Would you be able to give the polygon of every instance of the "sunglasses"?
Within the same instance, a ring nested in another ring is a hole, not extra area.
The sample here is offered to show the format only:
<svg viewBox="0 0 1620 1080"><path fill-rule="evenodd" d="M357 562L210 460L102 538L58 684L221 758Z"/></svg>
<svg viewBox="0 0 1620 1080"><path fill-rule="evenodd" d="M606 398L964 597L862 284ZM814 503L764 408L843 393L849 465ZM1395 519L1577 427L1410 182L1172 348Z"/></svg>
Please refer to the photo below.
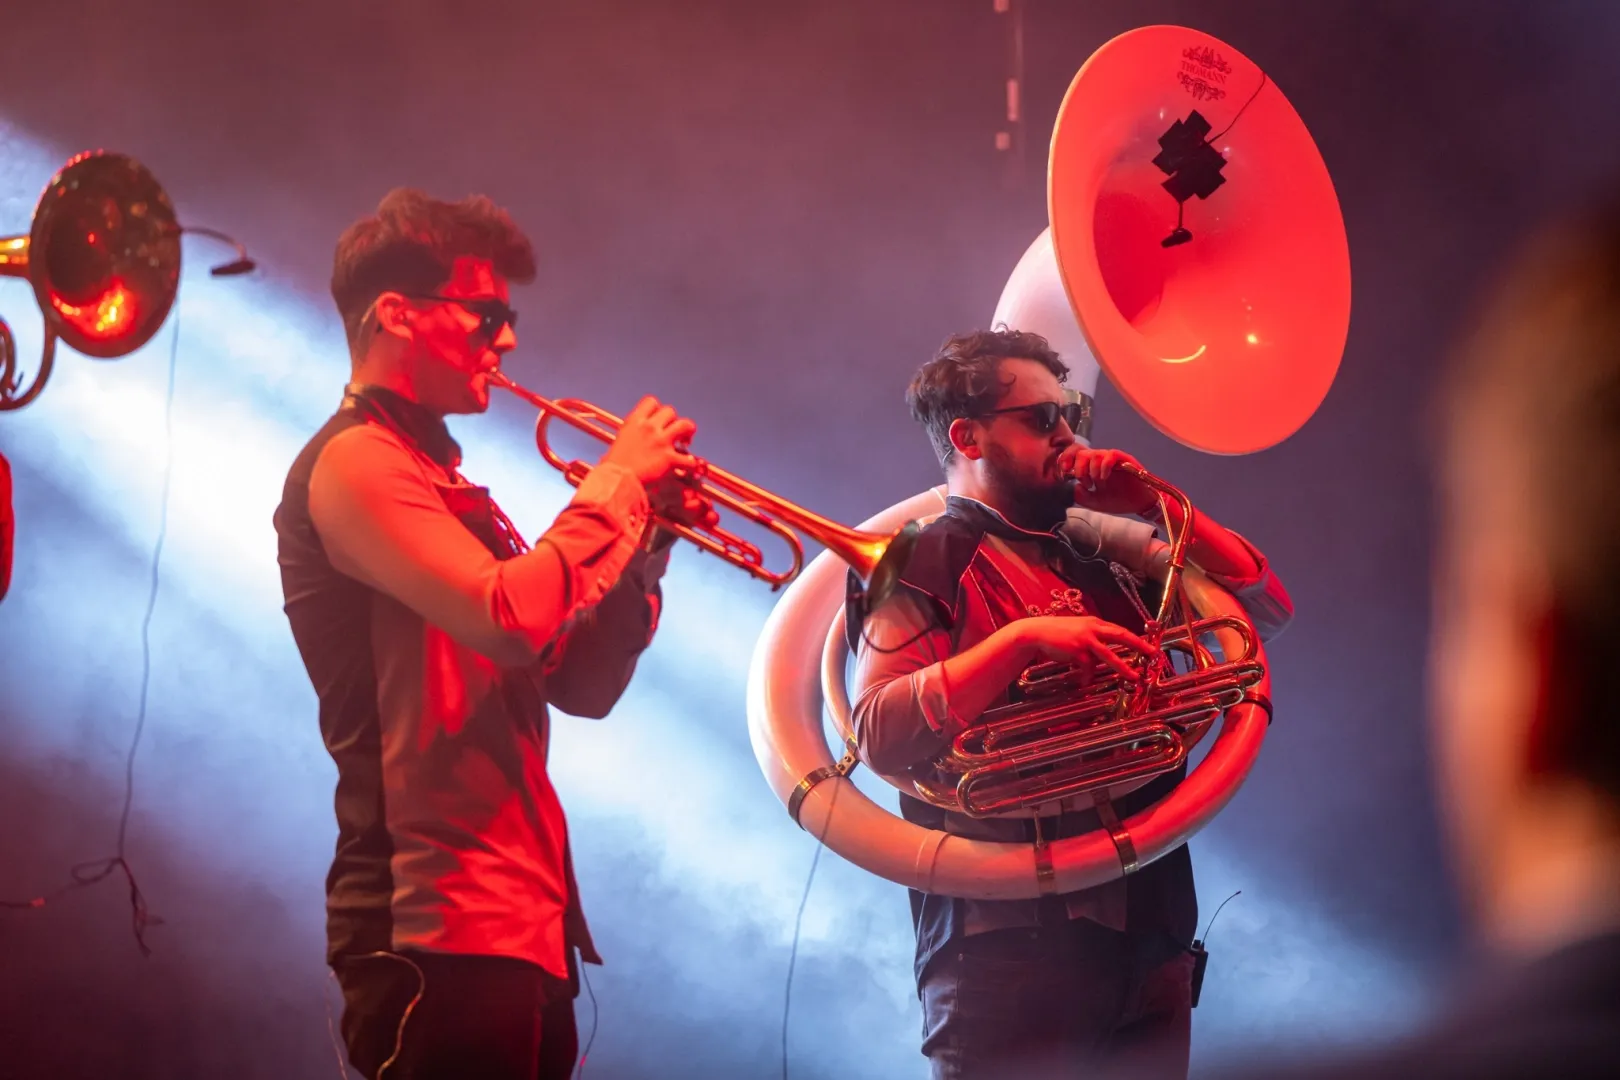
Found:
<svg viewBox="0 0 1620 1080"><path fill-rule="evenodd" d="M1091 428L1092 408L1090 399L1081 394L1078 399L1064 402L1046 401L1025 405L989 410L976 414L975 418L1017 413L1024 415L1026 422L1039 434L1047 434L1054 430L1059 420L1063 420L1074 435L1087 439Z"/></svg>
<svg viewBox="0 0 1620 1080"><path fill-rule="evenodd" d="M447 296L436 294L400 294L410 299L426 301L437 301L457 304L479 317L480 323L475 332L489 342L494 342L504 327L511 327L515 331L517 312L503 301L492 298L471 298Z"/></svg>

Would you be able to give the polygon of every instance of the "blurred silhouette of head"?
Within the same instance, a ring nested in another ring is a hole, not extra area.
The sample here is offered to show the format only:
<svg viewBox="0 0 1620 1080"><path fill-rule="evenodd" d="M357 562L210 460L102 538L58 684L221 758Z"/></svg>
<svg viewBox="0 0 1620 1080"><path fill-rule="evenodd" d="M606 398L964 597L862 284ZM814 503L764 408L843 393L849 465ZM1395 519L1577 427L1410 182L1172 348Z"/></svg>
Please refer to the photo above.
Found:
<svg viewBox="0 0 1620 1080"><path fill-rule="evenodd" d="M1620 203L1538 237L1493 293L1475 330L1459 350L1445 384L1440 499L1443 527L1436 560L1430 694L1442 802L1462 883L1489 942L1511 950L1537 951L1616 919L1620 824L1620 682L1608 669L1620 652Z"/></svg>

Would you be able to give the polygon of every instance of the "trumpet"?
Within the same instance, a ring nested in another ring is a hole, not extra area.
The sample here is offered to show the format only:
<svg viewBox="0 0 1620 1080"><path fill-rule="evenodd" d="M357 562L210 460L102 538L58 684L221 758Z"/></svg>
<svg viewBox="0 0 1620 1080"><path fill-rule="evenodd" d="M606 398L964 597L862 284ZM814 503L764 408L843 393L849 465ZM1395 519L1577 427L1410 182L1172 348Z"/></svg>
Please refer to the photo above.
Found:
<svg viewBox="0 0 1620 1080"><path fill-rule="evenodd" d="M839 524L699 459L697 467L683 478L701 497L777 535L789 548L790 563L784 570L767 567L761 547L720 526L699 526L654 512L654 521L664 529L767 583L773 592L797 577L805 562L802 535L824 546L849 566L861 581L863 608L876 607L894 590L914 547L919 530L915 520L890 533L865 532ZM579 460L565 460L550 444L547 427L554 418L610 445L617 438L623 419L591 403L571 398L551 400L524 388L499 371L488 375L488 384L506 390L539 410L534 439L541 457L577 488L593 467Z"/></svg>

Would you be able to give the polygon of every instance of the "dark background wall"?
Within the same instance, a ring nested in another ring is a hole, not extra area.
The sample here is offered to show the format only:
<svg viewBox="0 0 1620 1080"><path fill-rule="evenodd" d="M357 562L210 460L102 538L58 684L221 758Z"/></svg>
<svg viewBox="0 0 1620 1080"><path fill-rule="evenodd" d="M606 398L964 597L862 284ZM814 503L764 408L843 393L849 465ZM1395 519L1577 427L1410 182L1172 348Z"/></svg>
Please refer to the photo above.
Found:
<svg viewBox="0 0 1620 1080"><path fill-rule="evenodd" d="M143 959L129 936L127 891L115 879L27 912L0 911L0 1076L325 1076L339 1069L324 1027L337 996L321 969L321 882L331 845L331 769L315 732L313 702L281 618L268 521L287 462L337 400L346 357L323 291L335 234L397 183L451 196L482 190L510 207L541 250L539 283L517 294L523 342L508 366L522 382L622 410L650 391L699 418L704 455L835 517L853 522L935 480L931 457L900 402L905 379L947 333L986 323L1008 271L1044 221L1044 143L1064 87L1091 50L1131 26L1172 21L1215 33L1264 66L1307 122L1335 178L1350 238L1355 299L1339 381L1315 419L1284 445L1248 458L1208 458L1170 443L1102 389L1097 440L1126 447L1266 550L1294 593L1300 618L1271 651L1278 717L1260 767L1240 797L1194 845L1205 912L1233 889L1195 1031L1201 1064L1251 1043L1354 1039L1413 1021L1464 943L1430 800L1421 693L1428 583L1427 398L1439 357L1478 287L1526 226L1597 188L1620 158L1607 133L1620 77L1616 9L1598 3L1114 2L1025 4L1029 149L1021 182L991 146L1002 108L1009 24L985 2L649 3L110 2L6 4L0 32L0 232L22 232L43 180L72 150L106 145L150 164L187 220L237 232L263 267L257 278L222 283L199 274L212 252L192 246L180 309L169 536L152 636L150 716L136 764L129 855L160 925ZM575 825L584 891L611 964L595 976L601 1023L590 1075L754 1076L779 1071L782 979L811 845L783 817L752 764L741 710L745 662L770 598L738 575L686 553L669 581L670 618L627 700L605 724L561 724L555 768ZM34 897L113 845L141 673L140 628L161 490L169 327L143 352L111 366L69 355L42 401L0 421L0 447L17 467L18 578L0 621L0 899ZM830 858L807 904L789 1045L794 1075L920 1075L904 895ZM528 460L524 412L503 400L491 421L461 422L470 464L531 532L567 497L556 477ZM25 287L0 285L0 307L30 349L38 336Z"/></svg>

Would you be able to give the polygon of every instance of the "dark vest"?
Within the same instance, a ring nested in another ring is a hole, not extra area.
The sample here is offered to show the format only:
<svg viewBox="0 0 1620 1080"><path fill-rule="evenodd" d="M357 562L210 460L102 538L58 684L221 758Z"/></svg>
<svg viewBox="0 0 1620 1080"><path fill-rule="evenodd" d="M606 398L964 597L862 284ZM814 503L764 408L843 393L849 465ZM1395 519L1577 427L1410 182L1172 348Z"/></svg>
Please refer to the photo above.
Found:
<svg viewBox="0 0 1620 1080"><path fill-rule="evenodd" d="M461 459L460 448L438 417L390 391L370 387L349 394L340 408L302 450L290 470L274 520L287 617L318 699L321 734L338 770L335 806L339 834L327 882L328 960L392 948L392 844L382 811L381 726L370 630L373 590L332 567L309 516L309 484L316 462L329 440L348 428L370 422L382 424L446 472L440 491L449 510L501 561L519 554L524 546L485 489L450 481ZM568 897L564 920L570 976L574 975L574 946L590 961L600 963L579 904L569 853L564 849ZM549 717L541 691L521 672L501 685L508 712L540 726L543 742ZM547 973L547 996L577 993L577 986L561 986Z"/></svg>

